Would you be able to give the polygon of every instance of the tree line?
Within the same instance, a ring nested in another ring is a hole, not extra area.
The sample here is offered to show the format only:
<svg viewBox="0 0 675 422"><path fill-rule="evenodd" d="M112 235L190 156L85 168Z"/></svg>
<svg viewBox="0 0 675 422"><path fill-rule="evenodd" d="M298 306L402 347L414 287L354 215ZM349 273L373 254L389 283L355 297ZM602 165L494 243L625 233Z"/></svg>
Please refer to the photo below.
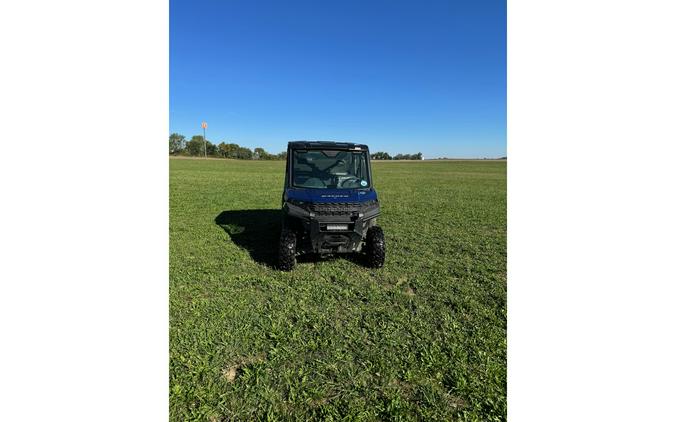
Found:
<svg viewBox="0 0 675 422"><path fill-rule="evenodd" d="M194 135L188 142L182 134L174 133L169 136L169 152L171 155L194 156L204 156L206 146L206 155L212 157L239 159L252 160L250 159L271 160L285 160L286 156L286 151L277 154L272 154L259 147L252 150L234 143L228 143L222 142L218 144L211 143L208 139L205 141L203 135Z"/></svg>
<svg viewBox="0 0 675 422"><path fill-rule="evenodd" d="M250 159L271 160L285 160L287 155L286 151L276 154L270 153L259 147L252 150L234 143L228 143L222 142L216 145L207 140L205 141L203 135L196 135L186 142L186 137L177 133L172 133L169 137L169 152L171 155L192 156L204 156L206 146L206 155L212 157L239 159L252 160ZM376 152L371 154L372 160L423 160L422 153L412 154L398 154L392 157L386 152Z"/></svg>
<svg viewBox="0 0 675 422"><path fill-rule="evenodd" d="M422 160L423 156L421 152L414 154L398 154L392 157L386 152L376 152L371 154L371 159L376 160Z"/></svg>

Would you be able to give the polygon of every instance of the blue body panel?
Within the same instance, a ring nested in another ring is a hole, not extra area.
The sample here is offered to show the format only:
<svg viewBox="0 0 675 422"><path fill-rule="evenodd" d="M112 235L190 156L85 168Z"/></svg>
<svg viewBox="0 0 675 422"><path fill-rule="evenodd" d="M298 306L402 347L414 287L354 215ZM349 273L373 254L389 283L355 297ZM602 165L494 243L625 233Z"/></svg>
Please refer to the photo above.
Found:
<svg viewBox="0 0 675 422"><path fill-rule="evenodd" d="M375 190L370 188L366 189L334 189L288 188L286 191L286 199L292 199L300 201L315 203L329 203L352 202L365 202L377 199L377 194Z"/></svg>

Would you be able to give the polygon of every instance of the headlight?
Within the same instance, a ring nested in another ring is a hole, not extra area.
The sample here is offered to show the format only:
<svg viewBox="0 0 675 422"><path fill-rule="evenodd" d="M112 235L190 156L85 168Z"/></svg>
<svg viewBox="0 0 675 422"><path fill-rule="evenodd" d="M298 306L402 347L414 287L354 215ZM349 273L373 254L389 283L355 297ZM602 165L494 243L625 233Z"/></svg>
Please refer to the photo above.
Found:
<svg viewBox="0 0 675 422"><path fill-rule="evenodd" d="M377 206L379 204L378 200L372 200L362 203L362 205L364 208L368 208Z"/></svg>
<svg viewBox="0 0 675 422"><path fill-rule="evenodd" d="M287 202L293 205L303 208L305 208L305 202L294 199L288 199Z"/></svg>
<svg viewBox="0 0 675 422"><path fill-rule="evenodd" d="M290 211L291 206L295 208L295 213L301 215L307 215L310 217L314 217L314 213L310 211L310 204L306 202L293 199L286 199L286 206ZM300 210L302 211L298 211L298 207Z"/></svg>

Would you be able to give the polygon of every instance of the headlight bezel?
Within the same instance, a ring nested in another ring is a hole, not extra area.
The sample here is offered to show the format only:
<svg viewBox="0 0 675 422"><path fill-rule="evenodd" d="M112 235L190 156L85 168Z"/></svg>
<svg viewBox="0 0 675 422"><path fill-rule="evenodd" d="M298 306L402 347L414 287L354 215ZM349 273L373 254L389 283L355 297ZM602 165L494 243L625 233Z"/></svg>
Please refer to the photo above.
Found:
<svg viewBox="0 0 675 422"><path fill-rule="evenodd" d="M285 201L289 204L300 208L305 209L308 204L307 202L291 198L290 198Z"/></svg>

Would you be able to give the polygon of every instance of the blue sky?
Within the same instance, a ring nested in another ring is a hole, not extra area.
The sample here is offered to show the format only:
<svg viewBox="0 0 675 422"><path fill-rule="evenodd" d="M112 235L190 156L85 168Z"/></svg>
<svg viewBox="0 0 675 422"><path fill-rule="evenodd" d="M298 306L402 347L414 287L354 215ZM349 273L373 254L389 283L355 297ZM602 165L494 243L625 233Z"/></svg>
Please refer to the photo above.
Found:
<svg viewBox="0 0 675 422"><path fill-rule="evenodd" d="M506 155L506 2L485 0L445 1L266 1L170 0L170 130L189 137L201 133L200 122L208 121L207 138L213 142L233 142L252 148L260 146L273 153L283 151L290 140L311 139L352 141L369 144L371 151L386 151L393 154L422 152L427 157L497 157Z"/></svg>

